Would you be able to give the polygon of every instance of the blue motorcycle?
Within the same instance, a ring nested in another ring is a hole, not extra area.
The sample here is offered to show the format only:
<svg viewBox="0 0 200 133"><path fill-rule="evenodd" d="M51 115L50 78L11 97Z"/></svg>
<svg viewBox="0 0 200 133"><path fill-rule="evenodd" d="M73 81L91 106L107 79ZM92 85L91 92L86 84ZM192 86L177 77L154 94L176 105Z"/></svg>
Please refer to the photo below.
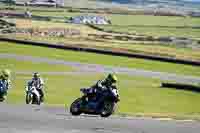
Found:
<svg viewBox="0 0 200 133"><path fill-rule="evenodd" d="M80 90L84 95L80 98L78 98L71 104L70 109L70 113L73 115L79 115L83 113L86 114L100 115L102 117L108 117L112 114L114 113L115 109L116 103L119 102L119 96L118 89L115 87L117 86L113 86L109 89L105 89L107 90L101 91L99 93L98 89L95 93L90 93L91 89L80 89Z"/></svg>
<svg viewBox="0 0 200 133"><path fill-rule="evenodd" d="M7 89L5 89L5 87L1 79L0 81L0 102L3 102L5 99L7 93Z"/></svg>

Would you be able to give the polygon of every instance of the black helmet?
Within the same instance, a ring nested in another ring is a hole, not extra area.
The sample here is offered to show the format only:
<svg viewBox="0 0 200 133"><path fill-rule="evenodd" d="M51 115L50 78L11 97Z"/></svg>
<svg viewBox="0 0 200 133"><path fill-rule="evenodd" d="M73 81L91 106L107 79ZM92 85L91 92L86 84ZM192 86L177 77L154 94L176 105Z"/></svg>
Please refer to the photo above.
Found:
<svg viewBox="0 0 200 133"><path fill-rule="evenodd" d="M36 71L33 75L34 78L39 78L40 76L41 75L37 72Z"/></svg>

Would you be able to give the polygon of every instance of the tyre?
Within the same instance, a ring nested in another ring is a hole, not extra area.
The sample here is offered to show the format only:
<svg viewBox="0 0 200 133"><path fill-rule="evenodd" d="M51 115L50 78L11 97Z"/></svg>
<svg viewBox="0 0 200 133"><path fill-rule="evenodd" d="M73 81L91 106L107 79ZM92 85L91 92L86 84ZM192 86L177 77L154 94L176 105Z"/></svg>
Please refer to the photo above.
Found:
<svg viewBox="0 0 200 133"><path fill-rule="evenodd" d="M71 104L70 109L70 113L73 115L80 115L82 113L80 109L80 106L82 102L82 100L83 99L79 98L77 99Z"/></svg>
<svg viewBox="0 0 200 133"><path fill-rule="evenodd" d="M103 108L100 115L102 116L100 117L109 117L112 113L113 115L113 113L115 109L115 103L111 102L107 102L109 101L105 102L104 103Z"/></svg>
<svg viewBox="0 0 200 133"><path fill-rule="evenodd" d="M4 102L5 101L7 97L5 93L0 93L0 102Z"/></svg>
<svg viewBox="0 0 200 133"><path fill-rule="evenodd" d="M34 93L32 99L32 104L40 105L41 101L40 103L40 99L41 98L37 97Z"/></svg>
<svg viewBox="0 0 200 133"><path fill-rule="evenodd" d="M32 102L32 95L31 94L27 94L26 97L26 104L31 104Z"/></svg>
<svg viewBox="0 0 200 133"><path fill-rule="evenodd" d="M4 102L5 98L0 96L0 102Z"/></svg>
<svg viewBox="0 0 200 133"><path fill-rule="evenodd" d="M40 98L37 97L36 100L36 104L39 105L41 104L41 102Z"/></svg>

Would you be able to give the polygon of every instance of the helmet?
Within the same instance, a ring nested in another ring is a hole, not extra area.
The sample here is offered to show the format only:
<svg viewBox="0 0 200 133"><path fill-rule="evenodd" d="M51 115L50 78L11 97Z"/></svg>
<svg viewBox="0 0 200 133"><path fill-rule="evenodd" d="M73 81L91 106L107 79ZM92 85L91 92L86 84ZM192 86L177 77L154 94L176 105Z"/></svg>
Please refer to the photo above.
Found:
<svg viewBox="0 0 200 133"><path fill-rule="evenodd" d="M10 70L6 69L5 69L1 71L2 75L1 75L3 79L9 79L11 75L11 74Z"/></svg>
<svg viewBox="0 0 200 133"><path fill-rule="evenodd" d="M36 71L33 75L34 78L39 78L40 76L41 75L37 72Z"/></svg>
<svg viewBox="0 0 200 133"><path fill-rule="evenodd" d="M106 79L108 81L112 83L116 83L117 81L117 76L113 74L109 74Z"/></svg>

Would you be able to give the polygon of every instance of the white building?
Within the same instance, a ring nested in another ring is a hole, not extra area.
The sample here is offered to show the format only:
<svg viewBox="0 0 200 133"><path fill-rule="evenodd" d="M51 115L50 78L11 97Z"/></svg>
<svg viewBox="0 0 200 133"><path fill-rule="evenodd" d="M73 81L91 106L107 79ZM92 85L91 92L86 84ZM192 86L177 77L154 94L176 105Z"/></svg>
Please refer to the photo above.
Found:
<svg viewBox="0 0 200 133"><path fill-rule="evenodd" d="M31 0L31 1L26 3L29 5L36 6L54 6L57 7L55 6L64 7L64 0Z"/></svg>
<svg viewBox="0 0 200 133"><path fill-rule="evenodd" d="M92 24L105 25L110 24L110 21L105 18L106 17L98 16L92 16L87 15L83 16L80 16L72 17L70 20L71 23L80 24Z"/></svg>

